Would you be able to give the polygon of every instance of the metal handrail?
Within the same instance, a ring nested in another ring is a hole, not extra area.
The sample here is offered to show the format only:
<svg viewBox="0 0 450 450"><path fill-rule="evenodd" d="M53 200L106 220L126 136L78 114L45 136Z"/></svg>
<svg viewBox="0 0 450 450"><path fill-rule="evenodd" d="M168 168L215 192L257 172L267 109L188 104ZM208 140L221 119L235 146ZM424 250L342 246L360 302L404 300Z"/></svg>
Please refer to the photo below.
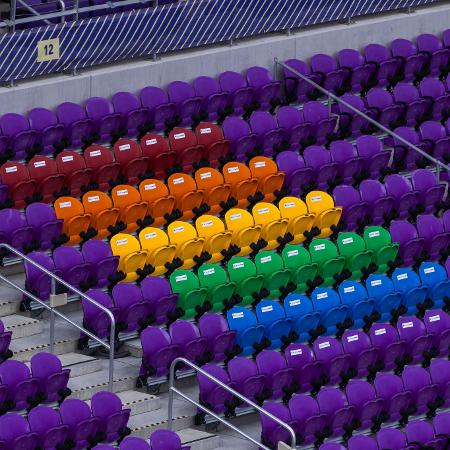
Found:
<svg viewBox="0 0 450 450"><path fill-rule="evenodd" d="M266 415L284 428L288 430L292 438L291 447L296 448L296 436L294 430L287 424L275 416L230 387L225 384L204 370L190 361L182 357L178 357L172 361L170 368L169 383L168 419L168 428L172 430L173 422L173 403L174 393L179 395L184 399L194 405L202 411L207 413L226 426L232 429L251 442L265 450L271 450L243 431L204 406L189 397L174 387L175 373L175 367L177 363L183 363L209 379L241 400L255 409L261 414Z"/></svg>
<svg viewBox="0 0 450 450"><path fill-rule="evenodd" d="M62 279L41 265L37 263L13 247L5 243L0 243L0 248L4 248L38 269L51 278L51 293L55 295L57 282L78 295L82 298L96 306L108 315L111 321L110 338L110 343L108 344L101 339L73 321L63 314L25 289L19 286L4 276L0 274L0 279L9 285L50 311L50 352L54 354L54 339L55 315L59 317L109 350L109 379L108 386L110 391L113 391L114 367L115 334L116 326L116 321L112 312L107 308L96 301Z"/></svg>
<svg viewBox="0 0 450 450"><path fill-rule="evenodd" d="M436 165L438 181L440 180L440 170L441 168L450 172L450 167L433 157L405 139L373 119L347 102L327 90L293 68L282 62L276 57L274 58L275 66L275 70L278 64L279 65L298 77L306 81L312 86L327 96L329 100L331 99L343 105L381 130L420 154L431 162Z"/></svg>

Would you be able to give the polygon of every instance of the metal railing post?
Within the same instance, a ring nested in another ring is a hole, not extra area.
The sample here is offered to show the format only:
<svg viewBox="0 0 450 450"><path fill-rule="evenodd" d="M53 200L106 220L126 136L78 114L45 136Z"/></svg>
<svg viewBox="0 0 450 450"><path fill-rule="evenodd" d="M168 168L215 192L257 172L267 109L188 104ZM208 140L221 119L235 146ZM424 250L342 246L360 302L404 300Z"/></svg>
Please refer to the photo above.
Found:
<svg viewBox="0 0 450 450"><path fill-rule="evenodd" d="M16 22L16 13L17 5L16 0L11 0L10 7L10 20L12 23L12 32L15 32Z"/></svg>
<svg viewBox="0 0 450 450"><path fill-rule="evenodd" d="M75 21L77 21L79 17L79 0L76 0L75 5Z"/></svg>
<svg viewBox="0 0 450 450"><path fill-rule="evenodd" d="M50 313L50 353L54 354L55 336L55 319L54 308L55 307L51 306ZM56 282L54 278L52 278L51 281L51 295L55 295L56 293Z"/></svg>

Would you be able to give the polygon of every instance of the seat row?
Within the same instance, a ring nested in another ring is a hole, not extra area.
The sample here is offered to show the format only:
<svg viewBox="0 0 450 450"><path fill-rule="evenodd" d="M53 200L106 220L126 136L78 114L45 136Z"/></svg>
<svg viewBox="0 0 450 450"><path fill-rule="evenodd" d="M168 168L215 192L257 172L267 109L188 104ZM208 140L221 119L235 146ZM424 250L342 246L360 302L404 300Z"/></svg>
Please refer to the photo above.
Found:
<svg viewBox="0 0 450 450"><path fill-rule="evenodd" d="M177 433L171 430L159 429L152 433L148 442L145 439L137 437L127 437L122 441L120 443L119 450L190 450L190 446L182 445L181 440ZM92 449L94 450L114 450L117 448L106 444L100 444Z"/></svg>
<svg viewBox="0 0 450 450"><path fill-rule="evenodd" d="M5 330L5 328L3 323L0 319L0 364L4 361L13 356L13 353L9 348L11 341L12 336L12 332L10 331Z"/></svg>

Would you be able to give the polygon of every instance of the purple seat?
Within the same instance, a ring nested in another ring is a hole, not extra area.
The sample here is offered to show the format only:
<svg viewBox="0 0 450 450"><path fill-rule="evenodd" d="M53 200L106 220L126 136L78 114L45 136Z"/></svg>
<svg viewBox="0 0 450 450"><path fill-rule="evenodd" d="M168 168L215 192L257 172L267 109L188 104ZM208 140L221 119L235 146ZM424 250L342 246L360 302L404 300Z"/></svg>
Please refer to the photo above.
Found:
<svg viewBox="0 0 450 450"><path fill-rule="evenodd" d="M100 419L99 430L105 434L107 442L111 442L126 434L128 420L130 416L130 409L123 409L121 400L117 395L111 392L102 391L93 395L91 401L91 409L94 416Z"/></svg>
<svg viewBox="0 0 450 450"><path fill-rule="evenodd" d="M255 362L251 359L244 357L236 357L230 360L227 367L231 383L234 385L236 390L247 398L258 403L262 403L262 400L269 397L270 393L266 391L266 378L264 374L259 373Z"/></svg>
<svg viewBox="0 0 450 450"><path fill-rule="evenodd" d="M391 151L383 149L383 145L381 140L374 136L368 135L357 137L356 146L359 156L364 158L364 168L367 172L370 178L378 178L389 165L391 155Z"/></svg>
<svg viewBox="0 0 450 450"><path fill-rule="evenodd" d="M55 244L52 242L60 237L62 229L63 221L57 219L54 209L49 205L42 203L32 203L25 210L27 222L33 229L33 238L36 242L41 250L47 250Z"/></svg>
<svg viewBox="0 0 450 450"><path fill-rule="evenodd" d="M450 115L450 95L446 91L445 85L441 81L434 78L429 77L422 80L420 84L420 92L422 97L426 97L431 105L432 104L431 112L433 119L440 120Z"/></svg>
<svg viewBox="0 0 450 450"><path fill-rule="evenodd" d="M276 160L279 171L284 172L285 174L285 185L289 187L291 195L298 196L307 191L307 187L311 180L312 176L312 168L306 166L305 162L302 156L295 152L291 151L284 151L277 154Z"/></svg>
<svg viewBox="0 0 450 450"><path fill-rule="evenodd" d="M448 353L448 349L450 344L450 316L442 310L436 309L426 311L423 320L426 328L427 334L431 335L433 339L433 345L432 350L437 351L437 354L444 356Z"/></svg>
<svg viewBox="0 0 450 450"><path fill-rule="evenodd" d="M106 143L110 141L114 134L117 132L121 125L121 116L120 112L115 112L113 104L109 100L102 97L90 97L85 104L85 108L88 116L93 122L93 132L97 135L96 143Z"/></svg>
<svg viewBox="0 0 450 450"><path fill-rule="evenodd" d="M340 119L339 126L341 132L346 136L356 137L365 133L370 133L372 126L365 118L357 114L346 106L340 103L338 107ZM358 110L371 117L375 115L372 111L368 110L362 98L358 96L350 94L344 94L341 99Z"/></svg>
<svg viewBox="0 0 450 450"><path fill-rule="evenodd" d="M249 86L253 87L254 91L254 101L258 102L259 106L259 109L267 110L276 105L279 99L281 83L273 80L271 72L265 68L254 66L247 69L246 74L247 81Z"/></svg>
<svg viewBox="0 0 450 450"><path fill-rule="evenodd" d="M104 444L99 444L94 447L93 446L93 450L115 450L115 447L110 446L112 445Z"/></svg>
<svg viewBox="0 0 450 450"><path fill-rule="evenodd" d="M12 336L12 332L10 331L5 331L5 328L3 323L0 319L0 363L1 363L12 356L12 352L9 348ZM1 400L0 403L2 403Z"/></svg>
<svg viewBox="0 0 450 450"><path fill-rule="evenodd" d="M66 399L60 406L60 412L63 424L67 425L68 429L68 438L74 442L76 449L83 449L89 446L89 442L95 438L99 427L100 419L92 416L91 410L86 402L78 399Z"/></svg>
<svg viewBox="0 0 450 450"><path fill-rule="evenodd" d="M422 34L418 36L416 41L419 52L425 54L428 58L427 65L427 69L431 76L436 76L445 71L450 57L450 51L448 48L444 48L441 40L436 36L432 34Z"/></svg>
<svg viewBox="0 0 450 450"><path fill-rule="evenodd" d="M201 363L204 359L207 352L208 344L206 337L202 337L196 325L191 322L184 320L178 320L170 325L169 332L171 337L172 343L178 346L180 356L181 356L197 364Z"/></svg>
<svg viewBox="0 0 450 450"><path fill-rule="evenodd" d="M437 260L444 256L444 257L448 256L450 241L450 232L446 232L443 226L443 221L431 214L419 215L417 218L417 228L419 237L425 239L424 249L430 257L427 259Z"/></svg>
<svg viewBox="0 0 450 450"><path fill-rule="evenodd" d="M222 315L214 313L205 313L198 319L198 325L201 336L207 339L208 345L208 352L210 352L213 357L215 362L223 361L224 360L231 355L234 350L236 332L228 329L228 325L225 319Z"/></svg>
<svg viewBox="0 0 450 450"><path fill-rule="evenodd" d="M330 137L334 133L337 122L337 117L331 115L327 106L320 102L312 101L304 104L303 108L304 120L311 123L311 135L315 137L316 143L319 145L324 144Z"/></svg>
<svg viewBox="0 0 450 450"><path fill-rule="evenodd" d="M84 243L82 247L82 254L85 262L90 265L89 281L94 285L100 288L105 287L109 282L109 277L115 274L117 270L119 259L117 256L113 256L110 245L100 240L91 239Z"/></svg>
<svg viewBox="0 0 450 450"><path fill-rule="evenodd" d="M385 186L377 180L363 180L360 185L359 188L362 200L368 203L368 210L372 220L372 224L376 225L380 225L389 220L393 208L395 203L394 197L387 195Z"/></svg>
<svg viewBox="0 0 450 450"><path fill-rule="evenodd" d="M376 120L386 127L390 128L394 128L402 121L401 118L404 112L404 107L395 103L392 94L382 88L371 88L367 95L367 101L368 105L376 114Z"/></svg>
<svg viewBox="0 0 450 450"><path fill-rule="evenodd" d="M37 433L31 432L28 421L20 415L9 413L0 417L0 441L4 450L14 450L18 449L25 450L35 450L38 440Z"/></svg>
<svg viewBox="0 0 450 450"><path fill-rule="evenodd" d="M141 290L136 285L129 283L119 283L112 289L112 297L115 305L118 309L118 323L117 325L118 331L129 332L135 331L146 326L148 324L149 312L149 308L146 302L144 302Z"/></svg>
<svg viewBox="0 0 450 450"><path fill-rule="evenodd" d="M207 114L208 119L214 121L218 119L226 110L228 103L228 94L221 91L219 83L216 79L206 76L200 76L193 80L193 85L196 95L202 99L201 111Z"/></svg>
<svg viewBox="0 0 450 450"><path fill-rule="evenodd" d="M33 239L33 227L29 226L24 213L18 210L10 208L0 210L0 238L3 243L7 243L21 252L25 252L29 249Z"/></svg>
<svg viewBox="0 0 450 450"><path fill-rule="evenodd" d="M330 149L332 161L338 163L338 171L339 175L342 179L343 183L350 184L354 182L360 175L365 161L363 157L359 156L357 150L350 142L338 140L331 143L330 145Z"/></svg>
<svg viewBox="0 0 450 450"><path fill-rule="evenodd" d="M167 85L167 91L170 101L176 105L176 115L180 126L190 125L195 119L198 116L202 102L202 98L198 97L190 84L182 81L173 81Z"/></svg>
<svg viewBox="0 0 450 450"><path fill-rule="evenodd" d="M412 395L412 400L415 410L415 414L422 414L434 409L429 406L435 401L439 393L439 387L437 384L433 384L429 373L425 368L414 366L407 366L402 373L402 378L405 389L410 391Z"/></svg>
<svg viewBox="0 0 450 450"><path fill-rule="evenodd" d="M424 116L429 107L431 102L422 95L420 95L418 89L414 86L406 82L400 82L393 88L394 101L404 107L404 117L407 126L412 126L416 123L419 123L424 120Z"/></svg>
<svg viewBox="0 0 450 450"><path fill-rule="evenodd" d="M315 88L306 81L300 78L288 69L283 68L283 72L285 84L286 94L289 100L299 102L297 103L302 103L309 99L313 99L316 95ZM318 73L312 73L308 64L303 61L295 59L286 60L286 65L290 67L299 73L306 76L316 83L320 84L322 79L322 75Z"/></svg>
<svg viewBox="0 0 450 450"><path fill-rule="evenodd" d="M33 265L27 262L24 263L25 273L25 288L32 293L37 296L42 300L46 300L49 298L51 285L51 278ZM55 268L53 260L51 257L43 253L37 252L31 252L28 257L51 272L55 273ZM24 297L25 306L29 304L30 300Z"/></svg>
<svg viewBox="0 0 450 450"><path fill-rule="evenodd" d="M385 370L393 370L398 364L403 357L406 351L406 344L404 340L400 339L398 332L395 327L387 323L381 323L372 325L369 331L369 335L373 346L377 347L379 350L379 357Z"/></svg>
<svg viewBox="0 0 450 450"><path fill-rule="evenodd" d="M115 112L121 114L121 127L125 130L127 130L128 137L132 137L136 136L141 132L147 131L148 119L148 112L147 108L142 106L139 98L135 94L128 92L118 92L111 97Z"/></svg>
<svg viewBox="0 0 450 450"><path fill-rule="evenodd" d="M30 370L23 362L14 360L7 360L0 365L0 383L7 387L7 401L9 401L11 405L10 409L19 411L27 408L33 404L33 402L37 400L37 396L39 389L39 379L32 377Z"/></svg>
<svg viewBox="0 0 450 450"><path fill-rule="evenodd" d="M37 406L28 413L28 423L29 421L31 431L36 433L38 437L38 447L44 450L53 450L64 444L68 433L68 426L62 423L60 414L55 410L46 406Z"/></svg>
<svg viewBox="0 0 450 450"><path fill-rule="evenodd" d="M55 263L55 269L61 272L62 278L71 285L79 289L87 288L87 282L90 271L90 264L85 262L80 251L74 247L66 246L62 246L55 249L53 253L53 259Z"/></svg>
<svg viewBox="0 0 450 450"><path fill-rule="evenodd" d="M306 165L311 168L314 175L314 179L317 189L322 190L327 190L329 186L331 186L335 180L338 172L338 163L332 161L331 153L322 146L314 145L306 148L303 153L304 160Z"/></svg>
<svg viewBox="0 0 450 450"><path fill-rule="evenodd" d="M408 442L411 445L422 445L428 448L432 448L434 450L446 450L448 447L448 437L450 434L447 434L447 437L443 436L439 437L435 437L435 431L432 424L421 420L415 420L408 423L405 430Z"/></svg>
<svg viewBox="0 0 450 450"><path fill-rule="evenodd" d="M45 402L60 402L72 392L67 387L70 374L70 369L63 369L60 359L56 356L50 353L44 352L40 352L32 356L31 361L31 370L33 377L39 381L39 393L45 397Z"/></svg>
<svg viewBox="0 0 450 450"><path fill-rule="evenodd" d="M420 75L427 60L424 54L418 53L416 45L406 39L395 39L391 44L391 48L393 56L401 60L401 71L403 75L403 80L407 82L411 82Z"/></svg>
<svg viewBox="0 0 450 450"><path fill-rule="evenodd" d="M181 441L178 435L174 431L161 429L153 432L150 437L150 444L152 450L189 450L191 446L181 446Z"/></svg>
<svg viewBox="0 0 450 450"><path fill-rule="evenodd" d="M376 437L379 449L402 450L407 448L407 441L406 436L401 430L393 428L385 428L387 429L382 429L378 432Z"/></svg>
<svg viewBox="0 0 450 450"><path fill-rule="evenodd" d="M362 435L355 435L350 438L348 442L348 450L378 450L378 446L375 440L368 436Z"/></svg>
<svg viewBox="0 0 450 450"><path fill-rule="evenodd" d="M258 149L262 150L265 156L272 156L280 146L285 136L285 131L283 128L279 128L275 118L268 111L254 111L250 117L249 122L253 134L257 135L257 145Z"/></svg>
<svg viewBox="0 0 450 450"><path fill-rule="evenodd" d="M43 108L33 108L28 114L28 118L30 126L33 130L36 130L37 134L36 142L41 148L39 154L49 154L55 151L56 147L60 146L64 133L64 125L60 124L55 113L49 109Z"/></svg>
<svg viewBox="0 0 450 450"><path fill-rule="evenodd" d="M374 78L379 86L385 86L389 84L394 84L398 74L397 74L400 64L399 59L393 58L389 49L380 44L373 43L366 46L364 50L365 59L369 63L373 63L375 67Z"/></svg>
<svg viewBox="0 0 450 450"><path fill-rule="evenodd" d="M329 381L329 384L334 384L340 381L343 375L347 373L352 360L351 355L344 352L342 345L337 339L329 337L320 337L314 341L313 346L314 353L317 360L322 362L322 373L326 376Z"/></svg>
<svg viewBox="0 0 450 450"><path fill-rule="evenodd" d="M151 86L147 86L141 90L140 95L141 103L148 111L148 116L149 120L153 125L154 131L160 131L165 129L171 122L176 112L176 107L174 103L170 102L167 93L159 87Z"/></svg>
<svg viewBox="0 0 450 450"><path fill-rule="evenodd" d="M235 115L243 115L245 111L249 108L253 101L254 89L248 85L246 80L240 73L229 71L219 74L219 83L222 91L228 93L228 103L230 107Z"/></svg>
<svg viewBox="0 0 450 450"><path fill-rule="evenodd" d="M424 352L428 352L430 350L432 343L432 335L427 334L425 326L421 320L414 316L404 316L399 318L397 324L397 328L400 338L405 341L407 354L412 363L416 364L421 363L424 357Z"/></svg>
<svg viewBox="0 0 450 450"><path fill-rule="evenodd" d="M354 407L355 417L360 421L362 429L371 428L380 414L383 406L383 400L377 397L377 394L373 385L365 380L350 380L347 385L345 390L348 401L348 404Z"/></svg>
<svg viewBox="0 0 450 450"><path fill-rule="evenodd" d="M120 444L120 450L151 450L150 444L144 439L143 438L135 437L126 437ZM180 448L182 447L177 447Z"/></svg>
<svg viewBox="0 0 450 450"><path fill-rule="evenodd" d="M57 106L56 111L59 123L63 124L65 128L64 137L67 143L66 147L75 148L81 148L88 141L92 131L93 122L91 118L88 118L84 109L80 105L70 102L66 102Z"/></svg>
<svg viewBox="0 0 450 450"><path fill-rule="evenodd" d="M363 226L366 222L366 218L368 214L368 203L361 200L360 192L353 187L345 185L339 185L333 191L333 197L336 205L342 206L343 210L341 220L345 224L346 228L351 231Z"/></svg>
<svg viewBox="0 0 450 450"><path fill-rule="evenodd" d="M441 400L443 407L448 407L450 404L450 361L443 359L434 359L430 365L430 373L432 381L435 384L439 387L439 397Z"/></svg>
<svg viewBox="0 0 450 450"><path fill-rule="evenodd" d="M144 302L148 305L152 323L159 325L167 322L170 315L175 311L178 299L178 294L172 292L170 284L166 279L158 277L147 277L142 282L140 286Z"/></svg>
<svg viewBox="0 0 450 450"><path fill-rule="evenodd" d="M392 174L385 178L384 182L387 194L395 198L395 210L401 220L415 215L416 208L419 202L419 192L414 190L413 189L410 180L403 176L396 174Z"/></svg>
<svg viewBox="0 0 450 450"><path fill-rule="evenodd" d="M435 430L436 437L448 437L448 431L450 428L450 413L446 412L442 412L437 415L436 416L433 421L434 430Z"/></svg>
<svg viewBox="0 0 450 450"><path fill-rule="evenodd" d="M329 387L324 387L318 392L317 399L321 413L327 414L327 424L332 432L331 436L339 436L345 432L345 426L351 423L355 412L355 408L353 405L349 405L346 396L339 388Z"/></svg>
<svg viewBox="0 0 450 450"><path fill-rule="evenodd" d="M408 170L414 170L420 165L426 163L420 154L396 138L392 139L392 145L394 148L394 165L399 170L407 169ZM395 128L394 132L406 141L427 152L431 152L432 148L432 144L427 142L421 141L417 132L412 127L402 127L404 126Z"/></svg>
<svg viewBox="0 0 450 450"><path fill-rule="evenodd" d="M346 330L342 337L343 350L352 357L351 367L355 370L358 377L367 376L375 367L378 357L378 348L372 346L369 336L361 331L355 330Z"/></svg>
<svg viewBox="0 0 450 450"><path fill-rule="evenodd" d="M227 117L222 125L225 138L230 141L229 151L237 161L245 161L253 155L257 140L257 136L251 132L250 128L247 122L238 117Z"/></svg>
<svg viewBox="0 0 450 450"><path fill-rule="evenodd" d="M289 150L297 151L307 143L309 142L311 125L310 123L304 120L303 112L291 106L283 106L277 109L276 116L279 127L285 129L285 139L289 146Z"/></svg>
<svg viewBox="0 0 450 450"><path fill-rule="evenodd" d="M440 122L432 121L427 121L422 124L419 130L423 145L421 145L422 149L428 150L427 153L431 153L434 158L443 161L447 161L450 154L449 148L450 142L450 137L446 133L445 127ZM429 161L427 161L428 165Z"/></svg>
<svg viewBox="0 0 450 450"><path fill-rule="evenodd" d="M291 435L287 430L269 417L260 413L261 427L261 437L262 443L272 448L276 447L280 441L289 445L291 441ZM291 415L289 409L282 404L271 402L266 402L263 406L264 409L288 425L291 421Z"/></svg>
<svg viewBox="0 0 450 450"><path fill-rule="evenodd" d="M343 445L338 443L330 442L331 443L326 443L321 445L319 448L319 450L344 450L347 448Z"/></svg>
<svg viewBox="0 0 450 450"><path fill-rule="evenodd" d="M400 245L398 255L401 258L402 266L410 266L419 261L422 256L422 254L425 242L424 238L418 236L417 230L415 226L406 220L395 220L391 222L389 231L394 242L398 242Z"/></svg>
<svg viewBox="0 0 450 450"><path fill-rule="evenodd" d="M29 121L26 118L19 114L13 113L9 113L0 117L0 128L2 132L1 134L8 139L6 154L7 159L12 158L19 160L24 159L28 154L33 155L33 148L36 142L37 136L36 130L31 129Z"/></svg>
<svg viewBox="0 0 450 450"><path fill-rule="evenodd" d="M348 74L347 82L350 87L352 92L358 92L367 88L369 80L374 70L373 66L366 63L363 56L356 49L343 49L338 52L338 59L340 68L346 70Z"/></svg>
<svg viewBox="0 0 450 450"><path fill-rule="evenodd" d="M443 201L445 193L445 184L437 181L435 174L425 169L418 169L412 173L412 177L411 178L413 189L420 192L420 202L423 206L426 214L435 212L436 205Z"/></svg>
<svg viewBox="0 0 450 450"><path fill-rule="evenodd" d="M343 85L344 87L347 76L347 71L342 68L339 68L336 60L332 57L328 55L318 53L320 54L314 54L311 59L311 67L314 73L319 73L322 77L321 85L324 89L341 94L344 92Z"/></svg>

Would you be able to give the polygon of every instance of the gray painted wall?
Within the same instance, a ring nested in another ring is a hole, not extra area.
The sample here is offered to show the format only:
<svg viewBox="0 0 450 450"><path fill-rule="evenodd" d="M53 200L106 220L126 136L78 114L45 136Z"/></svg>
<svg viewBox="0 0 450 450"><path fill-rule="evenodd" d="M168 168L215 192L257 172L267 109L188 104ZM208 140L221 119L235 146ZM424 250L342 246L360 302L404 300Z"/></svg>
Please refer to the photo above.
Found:
<svg viewBox="0 0 450 450"><path fill-rule="evenodd" d="M285 34L258 38L240 42L232 46L218 46L163 56L159 61L141 60L84 71L79 76L59 75L38 80L24 81L12 88L0 88L0 114L11 112L25 113L34 107L41 106L52 108L65 100L80 103L92 96L103 96L108 97L120 90L138 91L148 85L164 86L169 82L175 80L190 81L197 76L204 75L215 76L226 70L242 71L253 65L260 65L272 69L274 56L282 60L294 57L307 60L310 55L319 52L333 54L342 47L361 48L371 42L388 44L397 37L412 39L423 32L439 34L450 26L450 4L424 8L411 14L397 12L392 14L356 20L352 25L340 24L330 25L298 31L289 36Z"/></svg>

